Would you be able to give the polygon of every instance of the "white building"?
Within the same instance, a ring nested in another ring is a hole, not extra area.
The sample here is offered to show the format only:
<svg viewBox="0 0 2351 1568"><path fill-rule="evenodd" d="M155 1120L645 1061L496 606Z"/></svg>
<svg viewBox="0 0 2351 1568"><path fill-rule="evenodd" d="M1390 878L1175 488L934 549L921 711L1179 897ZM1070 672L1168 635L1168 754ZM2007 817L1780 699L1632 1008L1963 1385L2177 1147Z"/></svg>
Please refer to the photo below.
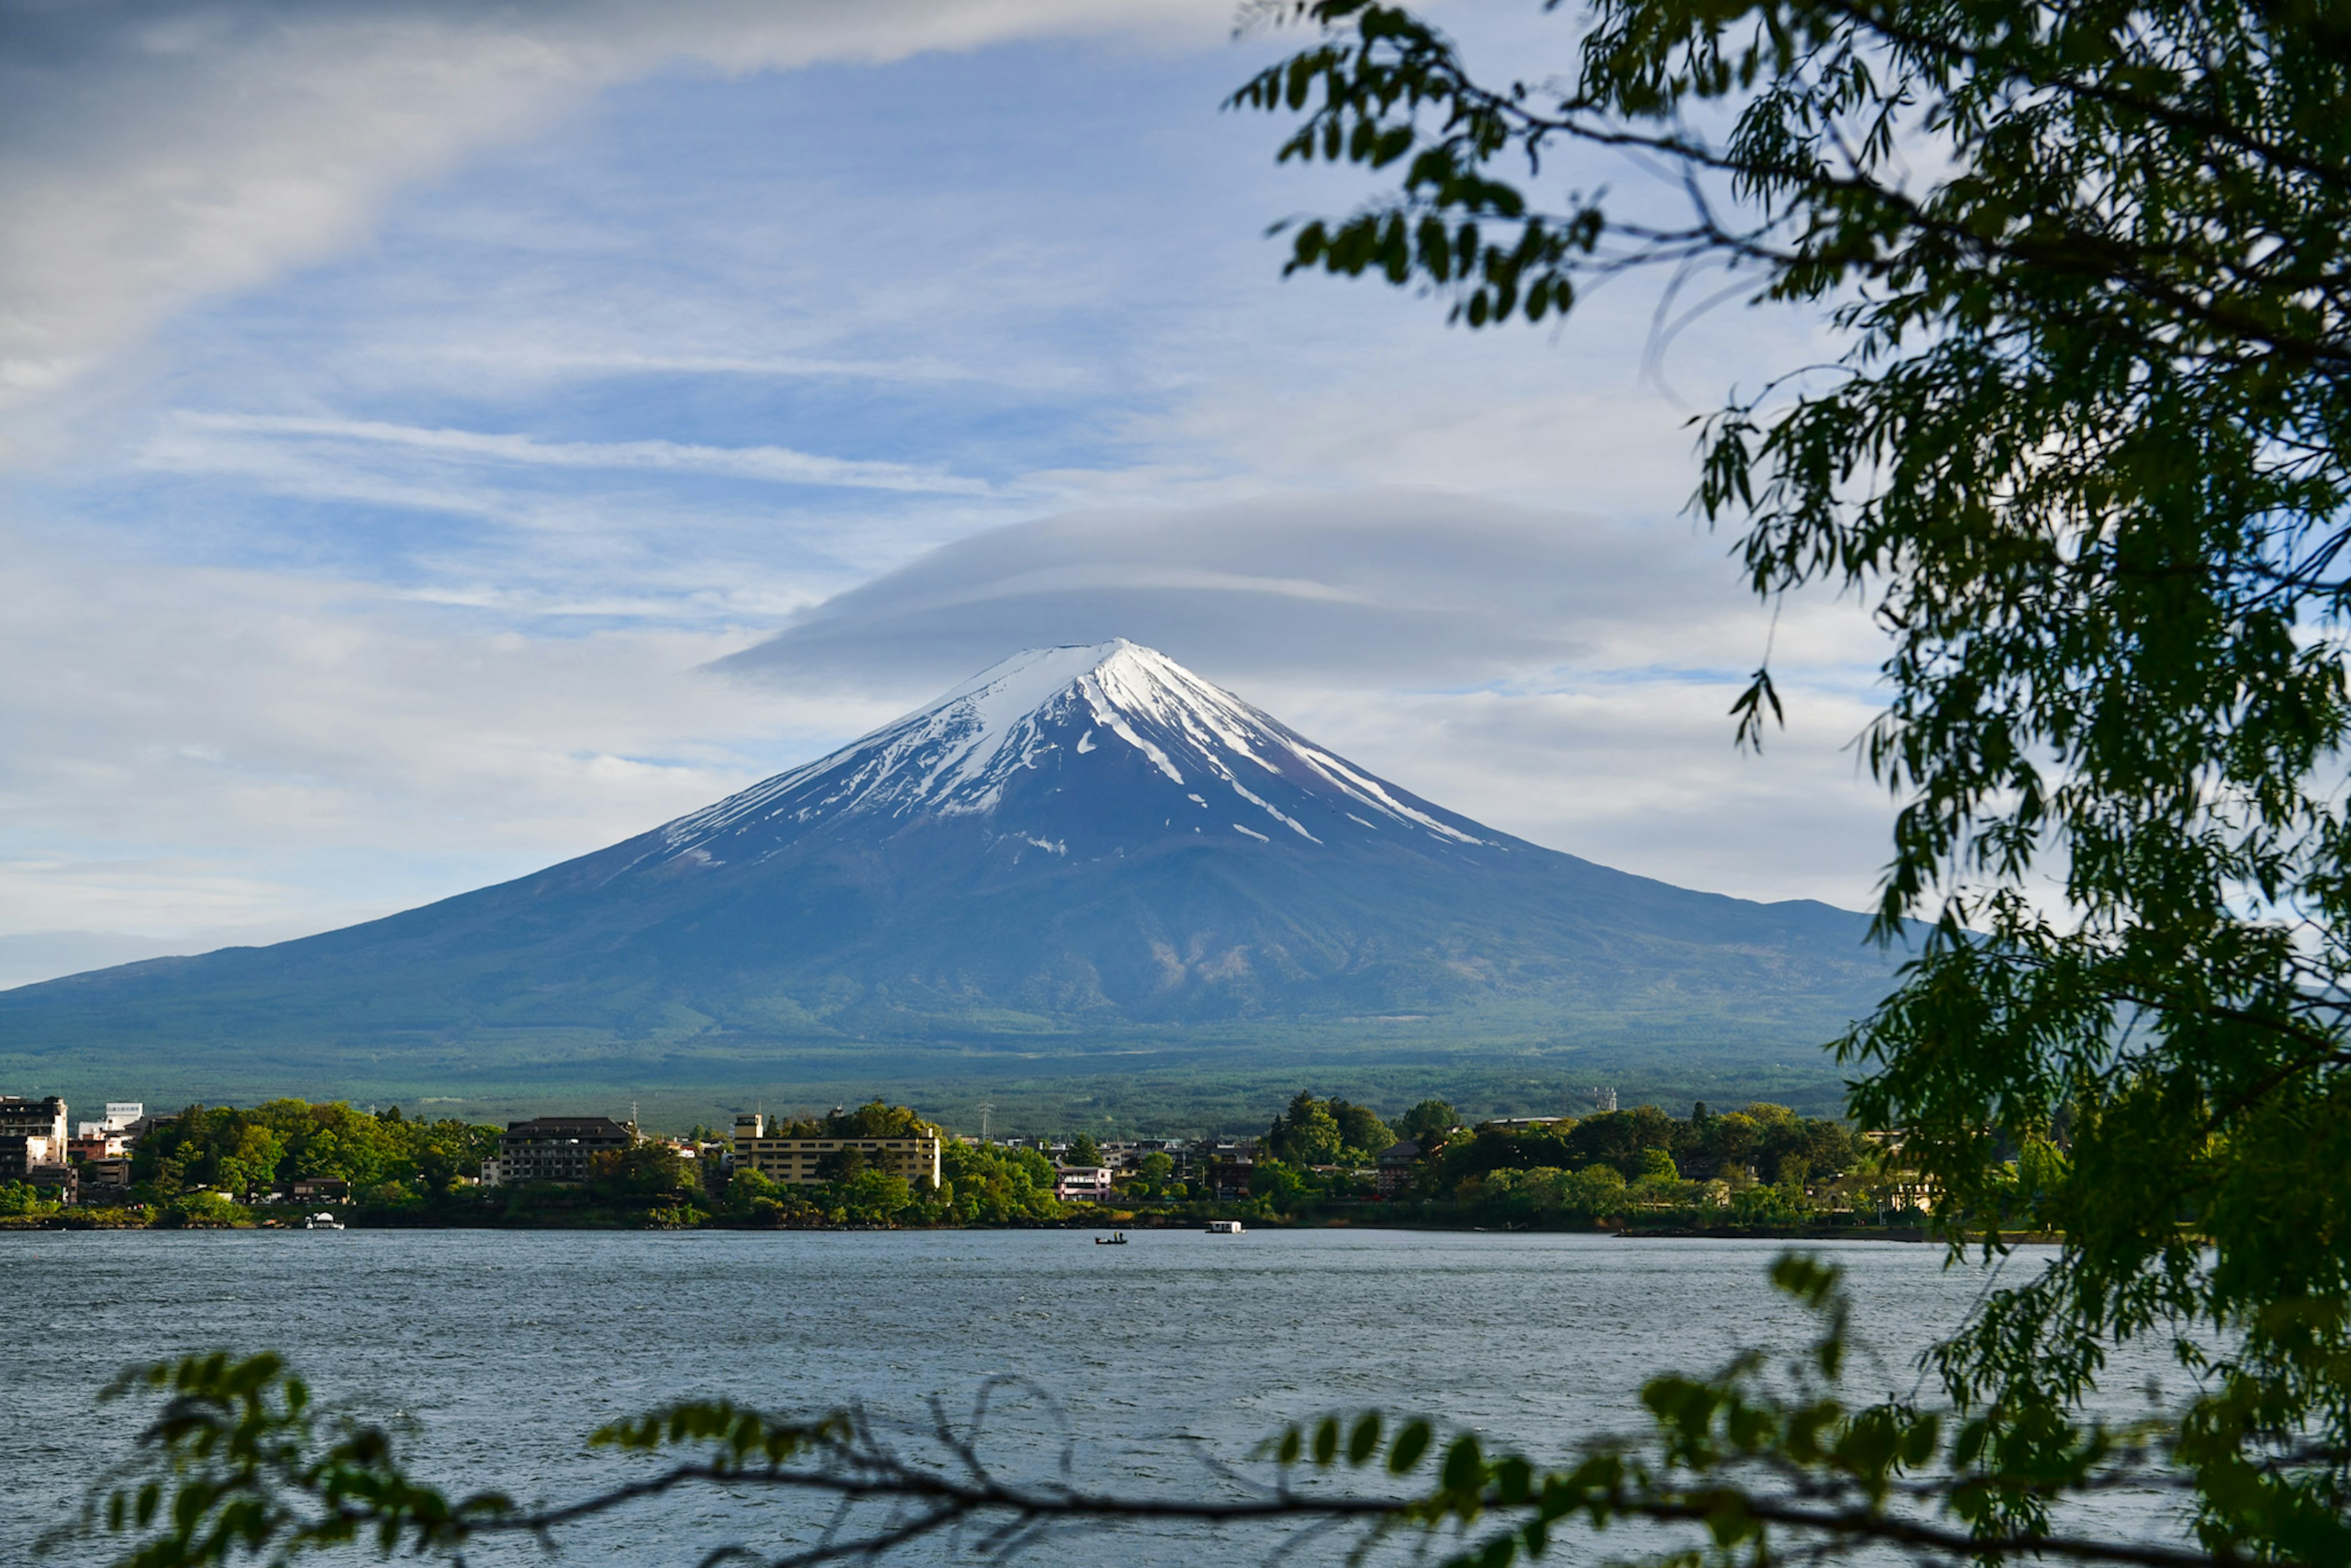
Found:
<svg viewBox="0 0 2351 1568"><path fill-rule="evenodd" d="M77 1124L77 1137L81 1138L105 1137L123 1133L145 1115L143 1103L127 1102L106 1102L104 1120L96 1122L84 1121Z"/></svg>
<svg viewBox="0 0 2351 1568"><path fill-rule="evenodd" d="M1063 1202L1108 1203L1113 1197L1113 1170L1105 1166L1068 1166L1058 1170L1054 1196Z"/></svg>

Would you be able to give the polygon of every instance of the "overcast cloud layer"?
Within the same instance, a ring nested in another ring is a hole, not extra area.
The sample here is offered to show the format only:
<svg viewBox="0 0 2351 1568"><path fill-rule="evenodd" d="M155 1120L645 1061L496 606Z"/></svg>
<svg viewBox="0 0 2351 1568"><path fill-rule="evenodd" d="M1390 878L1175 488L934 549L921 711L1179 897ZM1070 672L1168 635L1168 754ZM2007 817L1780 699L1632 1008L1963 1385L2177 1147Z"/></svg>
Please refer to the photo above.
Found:
<svg viewBox="0 0 2351 1568"><path fill-rule="evenodd" d="M1876 645L1849 607L1751 604L1717 538L1687 520L1692 409L1820 350L1802 321L1719 311L1645 371L1651 295L1602 292L1567 330L1473 335L1377 287L1280 280L1269 220L1356 198L1346 179L1272 167L1273 125L1215 112L1223 93L1291 37L1231 39L1228 5L1045 0L470 6L346 4L0 7L0 985L145 952L291 936L436 898L595 848L833 747L1020 646L1126 636L1153 644L1409 788L1541 842L1698 887L1863 903L1882 852L1885 805L1853 775ZM1789 733L1761 759L1733 753L1724 709L1768 643L1793 699ZM1520 61L1559 47L1559 24L1512 6L1453 11L1475 47Z"/></svg>

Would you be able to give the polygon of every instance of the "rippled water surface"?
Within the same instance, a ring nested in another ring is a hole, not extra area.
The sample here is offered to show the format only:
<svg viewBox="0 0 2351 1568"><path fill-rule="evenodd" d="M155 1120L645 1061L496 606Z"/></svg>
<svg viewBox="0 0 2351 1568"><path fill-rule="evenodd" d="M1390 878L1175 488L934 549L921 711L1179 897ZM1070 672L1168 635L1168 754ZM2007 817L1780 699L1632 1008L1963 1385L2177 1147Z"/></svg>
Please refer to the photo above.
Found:
<svg viewBox="0 0 2351 1568"><path fill-rule="evenodd" d="M351 1231L338 1233L37 1233L0 1237L10 1285L11 1354L0 1357L0 1430L10 1434L0 1476L0 1561L24 1561L31 1539L125 1441L126 1407L94 1408L94 1393L124 1364L214 1346L284 1351L326 1397L419 1424L438 1479L553 1501L587 1490L619 1461L581 1458L580 1438L600 1421L684 1396L726 1396L780 1411L860 1402L880 1416L919 1419L934 1393L963 1409L983 1380L1008 1373L1034 1381L1061 1408L1016 1405L995 1422L992 1453L1008 1470L1046 1464L1067 1437L1076 1475L1132 1490L1207 1485L1203 1453L1235 1461L1281 1423L1328 1408L1372 1405L1440 1414L1540 1457L1562 1453L1578 1437L1638 1426L1637 1386L1662 1369L1709 1370L1738 1349L1800 1343L1809 1322L1764 1284L1776 1243L1377 1231L1140 1232L1127 1248L1095 1247L1086 1232L534 1234ZM1849 1269L1858 1307L1861 1394L1909 1391L1919 1349L1963 1320L1984 1281L1928 1246L1818 1244ZM566 1537L565 1562L693 1563L721 1524L718 1501L678 1500ZM2038 1264L2030 1249L2008 1264L2011 1281Z"/></svg>

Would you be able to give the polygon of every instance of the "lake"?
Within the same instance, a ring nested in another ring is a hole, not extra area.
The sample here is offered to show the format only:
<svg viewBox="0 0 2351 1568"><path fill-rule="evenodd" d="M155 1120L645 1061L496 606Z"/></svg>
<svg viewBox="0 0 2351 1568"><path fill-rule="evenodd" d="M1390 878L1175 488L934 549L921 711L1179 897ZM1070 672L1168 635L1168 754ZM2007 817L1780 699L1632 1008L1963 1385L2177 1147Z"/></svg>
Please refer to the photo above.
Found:
<svg viewBox="0 0 2351 1568"><path fill-rule="evenodd" d="M327 1399L415 1422L434 1448L435 1478L554 1501L585 1492L622 1461L581 1457L580 1439L600 1422L684 1396L724 1396L784 1412L861 1403L879 1417L920 1420L934 1393L961 1412L987 1378L1025 1377L1051 1400L1013 1398L991 1425L987 1450L1008 1472L1045 1466L1066 1437L1078 1479L1132 1491L1214 1485L1203 1456L1236 1462L1287 1420L1364 1405L1438 1414L1539 1458L1562 1457L1580 1437L1639 1427L1638 1385L1656 1372L1712 1369L1739 1349L1800 1344L1811 1320L1770 1290L1763 1275L1782 1243L1334 1229L1221 1236L1144 1230L1125 1248L1096 1247L1083 1230L870 1233L34 1232L0 1237L11 1284L11 1354L0 1358L0 1428L8 1431L0 1561L24 1561L32 1539L127 1442L133 1406L95 1406L95 1392L123 1365L209 1347L283 1351ZM1805 1244L1848 1267L1856 1301L1857 1396L1909 1392L1921 1348L1964 1320L1984 1280L1928 1245ZM771 1500L737 1508L705 1496L674 1499L567 1535L565 1562L686 1563L749 1518L770 1547L803 1537ZM534 1547L475 1554L475 1563L546 1561ZM2026 1248L2006 1265L2011 1283L2048 1254Z"/></svg>

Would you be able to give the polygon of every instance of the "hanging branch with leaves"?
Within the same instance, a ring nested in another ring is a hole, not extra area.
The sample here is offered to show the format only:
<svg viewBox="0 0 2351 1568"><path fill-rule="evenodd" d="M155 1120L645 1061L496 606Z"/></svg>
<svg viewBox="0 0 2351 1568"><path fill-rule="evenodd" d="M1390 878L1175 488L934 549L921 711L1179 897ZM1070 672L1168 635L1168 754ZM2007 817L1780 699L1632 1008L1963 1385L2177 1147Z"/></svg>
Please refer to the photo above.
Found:
<svg viewBox="0 0 2351 1568"><path fill-rule="evenodd" d="M258 1560L279 1563L357 1542L396 1552L460 1561L468 1544L519 1534L555 1545L567 1529L687 1490L801 1500L785 1545L722 1539L696 1544L697 1561L792 1567L850 1559L879 1560L930 1542L986 1561L1011 1560L1063 1530L1244 1532L1270 1554L1320 1544L1353 1561L1390 1546L1487 1568L1546 1558L1581 1533L1635 1523L1651 1526L1657 1561L1778 1562L1886 1547L1923 1558L2033 1558L2159 1568L2207 1568L2228 1560L2176 1544L2004 1528L2001 1500L2029 1496L2054 1516L2068 1498L2170 1487L2160 1428L2073 1430L2054 1464L2043 1452L2029 1473L1999 1469L1987 1426L1894 1402L1850 1406L1840 1394L1851 1333L1838 1270L1795 1255L1775 1266L1772 1282L1817 1315L1818 1337L1779 1367L1750 1354L1711 1378L1659 1377L1642 1391L1653 1426L1645 1437L1595 1439L1565 1468L1549 1468L1426 1421L1363 1411L1287 1428L1262 1447L1250 1471L1214 1467L1212 1495L1136 1495L1091 1490L1061 1474L1045 1479L1000 1475L980 1451L993 1384L961 1423L934 1402L928 1423L898 1425L851 1409L808 1419L776 1418L726 1401L681 1404L598 1429L590 1447L646 1462L644 1473L576 1500L530 1509L495 1490L456 1499L419 1481L381 1428L319 1416L303 1382L274 1357L198 1356L141 1370L110 1392L161 1398L131 1469L97 1488L78 1527L52 1543L122 1542L115 1568L190 1568Z"/></svg>
<svg viewBox="0 0 2351 1568"><path fill-rule="evenodd" d="M2351 13L2298 0L1594 0L1562 10L1561 71L1482 81L1446 34L1407 8L1364 0L1308 0L1277 9L1320 37L1241 88L1231 105L1294 120L1279 157L1354 166L1377 183L1353 214L1290 224L1290 267L1432 291L1470 329L1556 318L1596 279L1654 267L1670 276L1658 319L1695 267L1720 267L1750 302L1804 308L1843 342L1835 359L1734 393L1701 428L1693 510L1744 528L1740 550L1751 588L1771 601L1813 587L1854 595L1887 633L1883 708L1858 749L1898 804L1876 931L1916 945L1898 989L1835 1046L1857 1068L1855 1120L1898 1134L1949 1233L1993 1245L2019 1150L2060 1147L2069 1169L2040 1205L2066 1249L2048 1277L2011 1291L1939 1357L1949 1392L2016 1468L2070 1427L2112 1345L2163 1338L2210 1388L2181 1448L2207 1545L2324 1562L2349 1553L2351 1401ZM1759 745L1785 702L1766 663L1733 708L1740 739ZM1636 201L1603 191L1600 173L1657 174ZM2029 1495L2010 1520L2036 1529Z"/></svg>

